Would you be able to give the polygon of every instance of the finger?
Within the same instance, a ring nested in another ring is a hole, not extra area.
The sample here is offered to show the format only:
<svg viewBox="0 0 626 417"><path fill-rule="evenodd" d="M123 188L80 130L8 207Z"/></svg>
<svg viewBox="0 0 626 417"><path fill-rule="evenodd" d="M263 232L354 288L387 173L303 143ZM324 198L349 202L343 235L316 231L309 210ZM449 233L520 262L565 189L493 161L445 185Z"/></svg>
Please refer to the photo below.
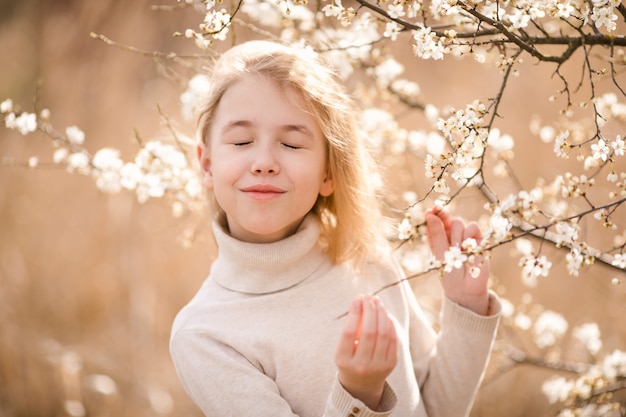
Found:
<svg viewBox="0 0 626 417"><path fill-rule="evenodd" d="M366 296L363 300L363 307L361 331L358 340L358 344L355 351L355 358L366 360L371 359L376 346L377 331L378 325L378 318L377 307L372 296Z"/></svg>
<svg viewBox="0 0 626 417"><path fill-rule="evenodd" d="M461 220L457 219L453 219L450 223L449 238L450 246L459 246L460 248L462 242L464 233L465 225Z"/></svg>
<svg viewBox="0 0 626 417"><path fill-rule="evenodd" d="M377 298L378 314L378 335L376 349L376 359L379 365L391 371L395 366L397 362L398 348L398 343L396 330L393 318L385 308L380 300Z"/></svg>
<svg viewBox="0 0 626 417"><path fill-rule="evenodd" d="M382 305L379 299L377 301L378 327L377 331L378 335L376 342L375 351L374 353L375 357L383 362L386 362L389 345L391 341L391 335L394 331L393 324L386 309Z"/></svg>
<svg viewBox="0 0 626 417"><path fill-rule="evenodd" d="M463 233L463 240L470 238L474 239L478 242L480 242L482 238L482 234L480 229L478 225L474 222L470 222L465 229Z"/></svg>
<svg viewBox="0 0 626 417"><path fill-rule="evenodd" d="M352 302L349 310L346 323L344 326L336 353L337 357L349 358L353 356L358 341L360 324L362 320L363 300L363 296L357 296Z"/></svg>
<svg viewBox="0 0 626 417"><path fill-rule="evenodd" d="M470 222L467 226L464 232L463 240L471 238L475 239L477 243L480 243L482 239L482 235L481 231L479 227L475 222ZM487 260L485 259L483 255L478 255L472 258L472 262L467 262L472 266L480 268L480 270L483 276L487 276L488 274L489 268Z"/></svg>
<svg viewBox="0 0 626 417"><path fill-rule="evenodd" d="M447 251L450 245L443 221L436 215L431 213L426 215L426 221L428 241L431 250L437 259L442 260L445 252Z"/></svg>
<svg viewBox="0 0 626 417"><path fill-rule="evenodd" d="M390 338L387 350L387 361L391 366L392 368L396 366L398 354L398 339L394 323L392 318L388 316L388 320L391 327Z"/></svg>
<svg viewBox="0 0 626 417"><path fill-rule="evenodd" d="M434 206L433 208L427 211L427 214L430 213L437 216L443 222L445 230L449 230L451 217L445 209L439 206Z"/></svg>

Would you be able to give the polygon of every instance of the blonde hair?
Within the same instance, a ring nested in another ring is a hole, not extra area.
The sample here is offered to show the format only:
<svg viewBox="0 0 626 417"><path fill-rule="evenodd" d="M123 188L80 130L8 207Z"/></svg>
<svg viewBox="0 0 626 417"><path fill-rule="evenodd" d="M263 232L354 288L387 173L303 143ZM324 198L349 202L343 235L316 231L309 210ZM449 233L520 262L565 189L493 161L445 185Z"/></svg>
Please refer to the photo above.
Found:
<svg viewBox="0 0 626 417"><path fill-rule="evenodd" d="M198 131L201 140L208 146L209 134L214 114L225 91L236 82L251 75L267 76L282 86L291 88L301 95L306 107L316 118L327 144L327 157L329 174L333 181L334 191L329 197L319 196L312 210L321 221L321 240L331 260L336 263L348 260L360 261L380 254L382 234L381 224L382 217L373 185L369 179L376 170L365 144L358 136L356 125L358 110L337 80L329 66L320 55L311 51L267 41L250 41L229 49L215 62L211 72L210 89L199 116Z"/></svg>

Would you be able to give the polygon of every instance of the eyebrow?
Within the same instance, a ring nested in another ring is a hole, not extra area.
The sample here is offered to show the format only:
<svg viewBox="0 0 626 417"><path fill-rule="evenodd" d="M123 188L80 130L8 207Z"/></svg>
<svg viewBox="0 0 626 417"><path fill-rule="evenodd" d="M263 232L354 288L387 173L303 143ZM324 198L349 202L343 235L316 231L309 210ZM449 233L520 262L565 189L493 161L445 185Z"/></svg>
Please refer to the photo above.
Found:
<svg viewBox="0 0 626 417"><path fill-rule="evenodd" d="M252 126L252 122L251 122L247 120L236 120L228 123L222 128L222 133L228 132L228 131L237 127L248 127Z"/></svg>
<svg viewBox="0 0 626 417"><path fill-rule="evenodd" d="M303 124L287 124L279 127L279 130L287 133L290 132L297 132L302 134L312 139L314 135L310 128ZM225 133L233 129L238 127L249 128L255 124L249 120L235 120L228 123L223 127L222 132Z"/></svg>
<svg viewBox="0 0 626 417"><path fill-rule="evenodd" d="M302 134L306 136L311 139L313 138L313 133L306 125L300 124L289 124L281 127L281 131L282 130L286 132L290 132L294 131Z"/></svg>

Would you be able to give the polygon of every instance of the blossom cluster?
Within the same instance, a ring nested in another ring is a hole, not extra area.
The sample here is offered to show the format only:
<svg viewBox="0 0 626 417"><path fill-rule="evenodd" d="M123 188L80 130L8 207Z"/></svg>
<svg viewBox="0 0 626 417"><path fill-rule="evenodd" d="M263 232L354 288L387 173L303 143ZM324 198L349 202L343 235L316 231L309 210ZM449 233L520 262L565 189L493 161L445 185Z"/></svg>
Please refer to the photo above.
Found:
<svg viewBox="0 0 626 417"><path fill-rule="evenodd" d="M102 373L93 373L85 363L87 358L80 352L62 344L56 340L47 338L34 345L37 351L46 361L50 366L50 370L60 385L59 403L67 415L76 417L89 415L91 402L89 398L95 394L104 399L105 403L119 400L121 396L121 388L119 382L109 375ZM162 386L151 383L142 388L150 406L155 414L171 414L174 407L174 402L169 392ZM98 402L101 408L103 402Z"/></svg>
<svg viewBox="0 0 626 417"><path fill-rule="evenodd" d="M527 332L535 346L543 353L535 359L532 354L515 350L512 359L523 362L530 357L532 363L542 362L547 368L560 369L567 369L573 372L578 371L574 377L566 378L557 374L545 381L542 386L543 393L550 404L560 403L561 408L558 415L562 417L585 416L621 416L624 411L623 406L612 394L622 389L626 380L626 352L617 349L607 354L602 352L603 345L600 329L596 322L584 322L570 330L571 339L567 345L573 347L579 358L583 354L582 347L593 359L593 363L579 362L571 362L566 359L567 354L558 343L563 340L569 329L569 323L563 315L533 303L531 295L527 294L522 297L522 303L516 309L510 301L505 298L501 299L504 324L520 331L520 336Z"/></svg>
<svg viewBox="0 0 626 417"><path fill-rule="evenodd" d="M429 132L408 130L398 127L390 114L377 109L367 111L366 126L386 126L385 130L377 127L366 129L366 138L379 137L381 132L385 132L383 136L386 140L387 148L393 154L410 153L424 158L425 177L434 180L430 191L440 195L435 203L444 205L449 202L453 183L463 187L481 184L479 169L487 148L491 149L496 156L512 149L512 140L506 135L501 135L497 129L491 134L482 126L485 109L484 105L478 101L470 104L463 110L448 109L442 112L433 106L426 106L426 115L438 131ZM419 226L414 217L406 215L401 226L400 239L404 240L415 236L415 230L410 228ZM455 182L449 184L449 177Z"/></svg>
<svg viewBox="0 0 626 417"><path fill-rule="evenodd" d="M205 206L205 196L195 167L190 164L184 151L178 146L157 141L151 141L142 145L134 159L128 162L123 161L119 150L107 147L101 148L91 155L84 146L86 134L76 126L68 126L63 135L55 131L49 121L51 112L44 110L40 115L24 112L16 114L11 98L0 103L0 115L4 117L4 125L25 135L39 130L51 137L53 144L52 163L70 172L92 177L97 188L102 192L114 194L125 190L135 192L138 202L143 203L149 199L166 197L170 199L173 215L178 217L187 212L197 212ZM34 168L40 164L39 158L34 157L29 160L29 167Z"/></svg>
<svg viewBox="0 0 626 417"><path fill-rule="evenodd" d="M16 114L13 101L10 99L5 99L0 105L0 114L4 114L4 123L6 128L19 131L22 135L26 135L37 130L37 115L33 113L23 112Z"/></svg>
<svg viewBox="0 0 626 417"><path fill-rule="evenodd" d="M619 161L626 154L626 143L622 134L608 136L598 132L596 126L586 128L577 126L567 119L567 127L532 125L531 130L547 143L553 143L553 152L559 158L568 159L574 149L579 149L577 160L581 162L584 171L606 170L605 180L615 185L608 194L611 199L622 198L626 197L626 186L624 173L618 173L615 168L620 165ZM626 119L626 103L620 102L614 93L606 93L593 99L594 117L597 126L604 127L611 122L623 123ZM559 180L563 185L562 192L564 197L571 198L578 198L586 195L587 191L594 186L595 179L585 175L575 176L569 173Z"/></svg>
<svg viewBox="0 0 626 417"><path fill-rule="evenodd" d="M587 242L580 239L580 224L572 219L578 216L569 216L568 207L556 199L554 190L563 188L561 175L554 182L544 187L536 187L530 190L523 190L515 194L510 194L499 203L486 206L491 212L485 238L494 246L500 243L514 240L514 235L511 230L515 227L528 228L539 222L544 222L542 235L551 240L556 247L564 247L570 249L566 255L567 269L571 275L578 276L582 267L592 265L601 252L591 247ZM521 269L522 282L531 287L536 287L538 278L548 276L553 263L544 255L535 254L536 250L530 240L521 238L517 235L515 248L520 255L519 265ZM569 189L576 188L581 183L576 180ZM537 225L531 227L538 229Z"/></svg>
<svg viewBox="0 0 626 417"><path fill-rule="evenodd" d="M213 6L217 5L215 0L206 0L204 3L206 9L203 22L198 27L199 31L191 29L186 29L184 33L186 38L194 39L197 46L202 49L206 49L212 45L213 40L224 41L227 37L231 23L232 17L227 11L226 9L215 10Z"/></svg>
<svg viewBox="0 0 626 417"><path fill-rule="evenodd" d="M502 299L502 305L504 321L512 327L524 332L528 331L535 346L544 351L557 345L566 334L570 326L566 318L562 314L533 303L532 298L528 293L522 297L522 302L517 308L506 298ZM573 342L583 348L594 357L598 356L603 346L599 326L594 322L586 322L575 327L571 331ZM555 357L560 357L564 353L557 350Z"/></svg>
<svg viewBox="0 0 626 417"><path fill-rule="evenodd" d="M580 415L599 416L623 416L623 408L613 397L607 394L626 381L626 352L619 350L615 350L607 355L597 364L592 366L585 372L576 378L567 378L560 376L553 377L543 384L542 389L550 403L563 402L566 406L557 416L562 417L571 417Z"/></svg>

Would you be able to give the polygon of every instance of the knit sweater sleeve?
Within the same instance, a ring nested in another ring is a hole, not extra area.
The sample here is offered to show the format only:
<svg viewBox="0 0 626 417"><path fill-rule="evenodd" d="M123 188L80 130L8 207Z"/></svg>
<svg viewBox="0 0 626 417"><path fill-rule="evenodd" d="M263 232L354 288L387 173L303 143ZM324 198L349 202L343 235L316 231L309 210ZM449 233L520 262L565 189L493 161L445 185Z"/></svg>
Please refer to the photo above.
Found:
<svg viewBox="0 0 626 417"><path fill-rule="evenodd" d="M192 399L201 409L206 416L271 417L298 417L284 398L275 382L233 348L213 338L208 334L191 330L177 332L171 339L170 348L176 370L186 390ZM329 394L322 417L385 417L390 415L397 401L394 391L386 385L379 407L380 411L372 411L360 401L354 398L336 381Z"/></svg>
<svg viewBox="0 0 626 417"><path fill-rule="evenodd" d="M415 374L419 384L422 398L429 417L464 417L469 415L489 359L500 316L500 303L495 293L490 293L492 316L481 316L455 303L444 296L441 313L441 330L432 340L428 337L412 347ZM419 337L417 333L424 334L423 323L413 323L413 341ZM422 322L423 318L417 317L417 322Z"/></svg>

